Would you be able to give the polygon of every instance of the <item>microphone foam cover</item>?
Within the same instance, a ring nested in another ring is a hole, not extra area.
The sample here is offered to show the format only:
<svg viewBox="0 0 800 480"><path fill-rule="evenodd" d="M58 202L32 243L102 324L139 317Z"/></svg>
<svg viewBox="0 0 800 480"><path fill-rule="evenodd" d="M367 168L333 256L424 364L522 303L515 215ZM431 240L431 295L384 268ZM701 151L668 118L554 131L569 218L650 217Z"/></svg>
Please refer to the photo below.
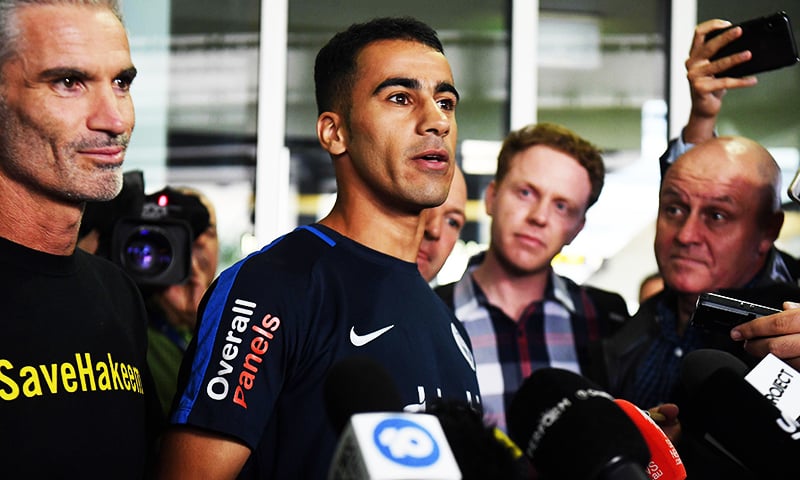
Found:
<svg viewBox="0 0 800 480"><path fill-rule="evenodd" d="M743 464L755 473L766 478L797 478L797 473L790 471L784 461L800 455L800 439L794 440L793 434L800 436L796 423L791 419L786 419L776 407L743 378L746 367L741 367L745 364L724 351L710 351L700 355L687 355L681 366L682 380L687 392L687 405L680 410L691 412L685 418L686 430L706 433ZM703 369L708 375L696 374ZM739 364L729 359L734 358Z"/></svg>
<svg viewBox="0 0 800 480"><path fill-rule="evenodd" d="M633 463L641 467L642 477L650 461L650 452L639 430L628 417L614 402L612 397L584 377L567 370L552 368L538 369L525 380L510 404L507 414L507 421L510 438L523 450L539 473L545 478L585 480L598 478L603 471L616 464Z"/></svg>
<svg viewBox="0 0 800 480"><path fill-rule="evenodd" d="M651 480L685 480L687 476L686 469L676 449L671 441L659 426L644 412L632 403L622 399L616 399L615 403L623 410L637 427L648 445L651 455L651 461L648 467L648 475Z"/></svg>
<svg viewBox="0 0 800 480"><path fill-rule="evenodd" d="M332 366L327 375L323 389L324 400L328 417L337 435L341 435L350 417L357 413L380 412L402 412L403 403L393 379L384 367L371 358L362 356L346 357Z"/></svg>
<svg viewBox="0 0 800 480"><path fill-rule="evenodd" d="M714 373L720 369L724 368L732 371L741 377L745 376L748 370L747 365L742 361L730 353L721 350L711 349L699 349L688 353L681 362L680 378L687 391L694 391L701 385Z"/></svg>

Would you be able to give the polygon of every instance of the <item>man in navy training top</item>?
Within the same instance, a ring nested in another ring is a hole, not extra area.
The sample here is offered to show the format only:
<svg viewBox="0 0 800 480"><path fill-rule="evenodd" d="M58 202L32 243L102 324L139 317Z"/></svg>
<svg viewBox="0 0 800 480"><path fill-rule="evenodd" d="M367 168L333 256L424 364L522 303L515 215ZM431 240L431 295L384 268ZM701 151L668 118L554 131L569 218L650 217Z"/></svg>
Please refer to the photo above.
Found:
<svg viewBox="0 0 800 480"><path fill-rule="evenodd" d="M329 369L344 357L368 356L391 372L406 410L420 410L435 397L449 398L479 406L478 385L466 333L418 272L415 262L424 227L420 213L445 201L455 168L456 125L455 110L459 99L451 71L435 31L414 19L386 18L355 25L332 38L316 57L315 76L318 108L317 133L321 145L332 157L339 191L332 211L318 223L298 228L223 272L204 298L197 331L184 362L171 421L177 426L164 437L160 474L164 478L260 478L282 479L325 478L338 438L326 415L322 389Z"/></svg>

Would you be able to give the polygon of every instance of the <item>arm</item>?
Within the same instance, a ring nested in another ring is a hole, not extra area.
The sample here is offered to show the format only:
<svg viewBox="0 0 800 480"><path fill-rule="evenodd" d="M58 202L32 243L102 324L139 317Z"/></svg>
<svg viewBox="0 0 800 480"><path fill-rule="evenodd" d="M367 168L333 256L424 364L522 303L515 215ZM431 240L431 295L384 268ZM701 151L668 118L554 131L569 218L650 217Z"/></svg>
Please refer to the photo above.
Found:
<svg viewBox="0 0 800 480"><path fill-rule="evenodd" d="M731 29L705 43L705 35L711 31L729 26L730 22L714 19L701 23L696 27L689 56L685 63L690 89L692 105L689 120L683 131L683 138L686 143L697 144L713 137L717 118L722 106L722 99L728 89L748 87L758 83L755 77L734 78L730 77L717 78L715 74L749 60L752 55L748 50L713 61L709 59L721 48L740 36L743 32L739 27Z"/></svg>
<svg viewBox="0 0 800 480"><path fill-rule="evenodd" d="M771 315L758 318L735 327L731 332L731 338L737 341L744 340L744 347L747 352L759 358L772 353L795 368L800 370L800 303L784 302L784 311Z"/></svg>
<svg viewBox="0 0 800 480"><path fill-rule="evenodd" d="M156 478L161 480L170 479L235 479L250 455L250 449L243 444L236 441L231 438L217 435L200 430L184 427L170 429L163 437L159 458Z"/></svg>
<svg viewBox="0 0 800 480"><path fill-rule="evenodd" d="M750 87L757 83L756 77L746 77L742 78L724 77L717 78L715 74L749 60L752 54L747 50L712 62L710 58L720 49L743 34L741 28L733 28L705 43L705 35L711 31L731 26L730 22L718 19L711 19L696 26L688 58L685 63L690 90L692 105L688 121L680 137L671 141L668 149L661 157L662 173L681 155L695 145L715 137L716 120L722 106L722 99L728 89Z"/></svg>

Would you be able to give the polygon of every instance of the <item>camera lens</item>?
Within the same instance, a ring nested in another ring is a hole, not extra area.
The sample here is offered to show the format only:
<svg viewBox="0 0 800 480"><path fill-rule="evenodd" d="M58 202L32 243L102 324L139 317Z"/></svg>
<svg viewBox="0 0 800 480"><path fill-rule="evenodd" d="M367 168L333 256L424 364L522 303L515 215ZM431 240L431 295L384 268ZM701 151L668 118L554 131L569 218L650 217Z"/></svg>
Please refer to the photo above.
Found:
<svg viewBox="0 0 800 480"><path fill-rule="evenodd" d="M150 275L156 275L162 273L170 266L174 257L171 244L169 240L160 229L146 226L141 226L129 237L124 247L123 261L126 267L135 272Z"/></svg>

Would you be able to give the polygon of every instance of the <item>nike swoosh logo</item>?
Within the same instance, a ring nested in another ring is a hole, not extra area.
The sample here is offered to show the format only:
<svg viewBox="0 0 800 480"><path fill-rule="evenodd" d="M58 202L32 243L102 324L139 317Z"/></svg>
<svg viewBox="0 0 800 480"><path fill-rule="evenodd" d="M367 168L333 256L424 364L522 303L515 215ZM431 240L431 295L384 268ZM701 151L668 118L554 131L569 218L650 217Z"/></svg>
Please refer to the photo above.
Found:
<svg viewBox="0 0 800 480"><path fill-rule="evenodd" d="M379 337L394 327L394 325L391 325L367 334L363 335L358 335L355 331L354 327L351 327L350 334L350 340L353 345L357 347L363 346L371 342Z"/></svg>

